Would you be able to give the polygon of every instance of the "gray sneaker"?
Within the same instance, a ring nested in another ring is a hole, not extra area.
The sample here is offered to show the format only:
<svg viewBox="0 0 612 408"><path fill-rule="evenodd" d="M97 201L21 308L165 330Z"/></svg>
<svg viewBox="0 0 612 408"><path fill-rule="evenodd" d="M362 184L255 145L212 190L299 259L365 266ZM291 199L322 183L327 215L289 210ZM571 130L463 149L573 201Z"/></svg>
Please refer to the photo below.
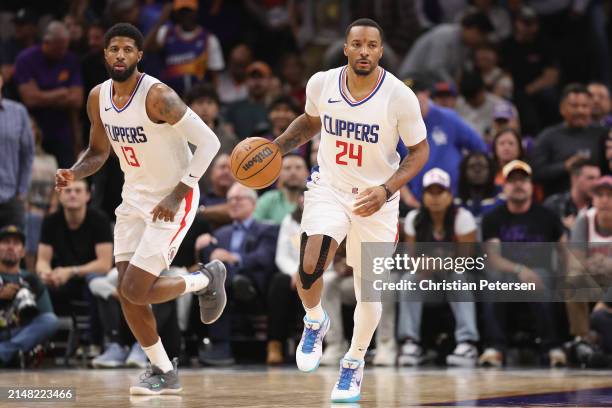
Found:
<svg viewBox="0 0 612 408"><path fill-rule="evenodd" d="M129 367L146 368L148 361L147 357L139 343L135 342L133 345L125 362L126 366Z"/></svg>
<svg viewBox="0 0 612 408"><path fill-rule="evenodd" d="M227 303L227 298L225 288L225 282L227 273L224 264L217 259L205 265L200 265L200 272L209 278L209 283L207 287L200 291L195 293L199 299L201 321L205 324L210 324L216 321L221 315Z"/></svg>
<svg viewBox="0 0 612 408"><path fill-rule="evenodd" d="M100 355L92 360L92 364L94 368L113 368L122 367L129 352L123 347L117 343L113 342L108 345L104 353Z"/></svg>
<svg viewBox="0 0 612 408"><path fill-rule="evenodd" d="M177 394L181 392L182 388L180 385L178 375L178 359L174 358L172 362L174 369L164 374L159 367L150 364L144 374L141 375L139 383L130 387L130 395L150 395L173 394Z"/></svg>

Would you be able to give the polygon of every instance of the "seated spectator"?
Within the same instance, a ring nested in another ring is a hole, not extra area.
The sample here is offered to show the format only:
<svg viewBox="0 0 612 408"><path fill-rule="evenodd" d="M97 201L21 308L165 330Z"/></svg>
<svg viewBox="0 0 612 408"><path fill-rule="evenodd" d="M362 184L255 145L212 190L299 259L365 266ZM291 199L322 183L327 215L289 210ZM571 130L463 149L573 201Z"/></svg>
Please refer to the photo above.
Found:
<svg viewBox="0 0 612 408"><path fill-rule="evenodd" d="M224 104L230 104L238 101L248 99L248 88L246 83L247 79L247 69L253 61L251 48L244 44L237 44L230 52L228 60L228 69L219 75L217 90L220 100Z"/></svg>
<svg viewBox="0 0 612 408"><path fill-rule="evenodd" d="M108 273L112 266L112 240L110 223L107 217L98 210L86 207L91 195L85 180L79 180L62 190L58 197L61 207L58 211L45 217L43 221L36 265L36 272L49 289L53 303L58 315L70 315L72 311L72 301L77 300L88 301L90 308L90 319L92 330L92 341L97 344L101 343L101 333L97 332L99 325L96 305L87 283L98 276Z"/></svg>
<svg viewBox="0 0 612 408"><path fill-rule="evenodd" d="M241 311L263 310L264 297L268 290L268 283L275 270L274 257L278 233L278 227L260 223L253 218L257 197L256 192L235 182L227 194L229 213L233 223L216 230L213 235L207 234L197 239L202 247L199 258L204 264L216 259L224 262L228 271L227 284L230 288L228 294L228 305L220 318L208 327L208 334L212 343L212 347L199 352L200 363L212 365L232 365L234 360L230 345L231 326L232 316Z"/></svg>
<svg viewBox="0 0 612 408"><path fill-rule="evenodd" d="M259 221L267 221L279 225L286 216L294 211L305 187L308 171L305 160L300 156L292 153L283 157L282 166L277 183L277 188L266 192L257 201L257 206L253 215L254 218Z"/></svg>
<svg viewBox="0 0 612 408"><path fill-rule="evenodd" d="M612 355L612 330L610 329L612 304L609 287L609 276L612 269L612 253L610 244L612 244L612 176L602 176L592 185L593 207L579 215L571 231L571 253L580 261L576 266L580 269L578 275L584 277L591 277L595 280L594 284L578 285L583 288L602 288L603 296L596 305L589 320L589 302L566 302L570 333L579 341L586 341L588 346L596 343L591 335L591 328L602 338L600 344L604 353ZM589 361L578 361L579 364L589 365ZM575 274L570 271L570 277Z"/></svg>
<svg viewBox="0 0 612 408"><path fill-rule="evenodd" d="M439 82L435 84L432 93L432 101L436 104L440 106L454 110L456 106L458 94L456 88L453 84L454 83L446 81L448 82Z"/></svg>
<svg viewBox="0 0 612 408"><path fill-rule="evenodd" d="M164 67L160 79L175 90L179 95L184 95L194 85L207 77L213 84L217 84L218 74L225 66L222 49L217 37L198 24L198 0L174 0L172 8L174 16L174 22L167 23L169 13L164 13L156 25L147 35L145 42L145 51L161 51L164 59Z"/></svg>
<svg viewBox="0 0 612 408"><path fill-rule="evenodd" d="M558 193L548 197L543 203L544 206L555 212L562 222L568 235L573 228L577 217L581 212L586 210L591 206L592 188L594 184L599 178L601 174L600 169L596 164L586 159L575 160L570 168L570 189L564 192Z"/></svg>
<svg viewBox="0 0 612 408"><path fill-rule="evenodd" d="M207 125L217 136L221 144L219 153L231 154L234 148L239 142L230 125L226 123L223 117L219 115L220 105L219 96L212 85L200 83L192 87L185 97L185 102Z"/></svg>
<svg viewBox="0 0 612 408"><path fill-rule="evenodd" d="M492 155L495 168L495 185L501 188L503 185L505 180L502 171L506 164L514 160L524 160L525 158L521 136L517 129L509 128L502 128L501 130L494 134L492 145Z"/></svg>
<svg viewBox="0 0 612 408"><path fill-rule="evenodd" d="M606 128L591 123L591 98L587 88L579 84L571 84L564 87L560 107L560 111L563 118L563 122L545 129L537 137L532 157L532 161L534 168L534 180L542 184L546 196L565 191L570 188L569 169L575 160L586 157L599 165L604 173L608 165L605 159L605 143L608 133Z"/></svg>
<svg viewBox="0 0 612 408"><path fill-rule="evenodd" d="M204 207L200 209L200 214L214 227L219 227L231 222L226 198L229 190L235 182L231 169L230 156L224 152L216 156L207 172L207 176L202 179L209 181L206 189L202 189L202 193L200 197L200 205Z"/></svg>
<svg viewBox="0 0 612 408"><path fill-rule="evenodd" d="M430 80L425 76L416 76L407 82L416 94L419 101L421 111L427 130L427 138L430 150L429 160L419 173L409 183L410 191L419 202L422 197L422 177L429 169L437 167L447 172L451 178L451 187L454 195L457 190L459 166L463 156L463 150L486 152L486 146L481 136L472 128L454 111L434 104L430 99Z"/></svg>
<svg viewBox="0 0 612 408"><path fill-rule="evenodd" d="M45 286L35 274L20 269L20 264L25 254L25 236L22 231L15 226L10 225L0 229L0 314L4 323L0 333L0 368L16 363L19 353L27 353L36 346L43 343L53 336L58 327L58 319L54 313L50 298ZM27 305L28 296L32 298L36 304Z"/></svg>
<svg viewBox="0 0 612 408"><path fill-rule="evenodd" d="M238 138L242 140L253 135L254 132L258 125L267 121L267 112L266 105L271 86L272 76L272 72L269 66L265 62L257 61L249 65L247 69L247 78L246 83L248 90L248 98L234 102L228 105L225 116L229 123L231 123Z"/></svg>
<svg viewBox="0 0 612 408"><path fill-rule="evenodd" d="M448 242L467 243L476 242L477 228L474 218L469 211L453 205L450 176L445 171L434 167L423 176L423 186L424 190L422 207L409 212L404 222L405 240L410 244L417 242ZM464 298L459 301L448 300L455 318L455 340L457 345L452 354L446 357L447 365L475 367L478 356L476 345L479 339L476 321L476 312L475 303ZM398 337L403 343L398 360L399 365L417 366L425 362L426 353L420 342L420 337L423 302L409 297L405 292L399 307L398 326ZM407 273L401 278L407 280L424 279L426 276ZM446 278L443 274L440 279ZM462 292L463 297L468 296Z"/></svg>
<svg viewBox="0 0 612 408"><path fill-rule="evenodd" d="M513 95L513 81L511 76L500 68L498 64L499 60L496 47L490 44L484 44L476 49L474 56L474 63L475 69L480 75L488 92L507 100L511 100Z"/></svg>
<svg viewBox="0 0 612 408"><path fill-rule="evenodd" d="M461 163L459 175L459 180L458 195L454 200L455 205L467 209L475 217L477 225L480 226L482 217L486 213L504 202L503 198L499 192L500 189L494 184L494 169L492 160L485 154L481 152L472 152L467 155Z"/></svg>
<svg viewBox="0 0 612 408"><path fill-rule="evenodd" d="M25 220L25 213L24 202L29 189L34 153L34 140L32 134L32 128L27 110L22 104L1 97L3 78L0 74L0 124L0 141L2 145L2 160L0 160L0 227L10 224L18 225L23 228Z"/></svg>
<svg viewBox="0 0 612 408"><path fill-rule="evenodd" d="M586 87L591 95L592 99L591 115L594 123L608 128L612 127L612 122L611 103L609 89L604 83L592 82Z"/></svg>
<svg viewBox="0 0 612 408"><path fill-rule="evenodd" d="M558 62L554 55L554 48L550 40L541 35L538 17L534 10L527 7L521 7L514 20L514 35L500 44L500 54L502 58L502 68L509 72L514 82L514 101L518 109L523 125L523 133L534 135L543 127L552 124L556 118L557 97L555 89L559 81L560 72L558 68Z"/></svg>
<svg viewBox="0 0 612 408"><path fill-rule="evenodd" d="M504 101L504 102L496 104L493 111L491 127L483 135L487 144L492 145L496 135L507 128L513 129L515 131L520 135L520 124L517 111L510 103Z"/></svg>
<svg viewBox="0 0 612 408"><path fill-rule="evenodd" d="M54 20L47 27L44 34L42 45L37 45L24 50L18 56L15 63L15 77L21 99L26 106L31 110L32 115L37 121L43 133L43 146L44 150L55 156L61 168L69 168L74 162L77 154L81 149L80 128L76 120L83 103L83 89L79 62L76 56L68 50L69 42L69 34L64 24Z"/></svg>
<svg viewBox="0 0 612 408"><path fill-rule="evenodd" d="M507 201L485 215L482 222L482 235L483 241L494 247L487 253L491 266L495 269L496 277L500 280L511 282L532 282L539 288L552 288L550 280L553 275L552 252L549 257L539 254L536 258L529 251L513 250L509 247L500 252L499 243L510 242L536 243L545 242L562 242L566 241L562 223L555 213L533 201L532 169L527 163L516 160L507 164L503 169L505 180L503 191ZM508 303L483 303L484 326L484 339L487 347L478 362L482 365L499 367L503 364L507 341L505 322L508 311ZM567 357L560 347L560 339L557 334L556 317L554 303L547 302L529 303L535 323L537 335L540 339L540 352L546 353L551 367L565 366Z"/></svg>
<svg viewBox="0 0 612 408"><path fill-rule="evenodd" d="M501 103L505 103L503 99L487 90L481 76L477 73L464 73L460 82L460 90L461 96L457 99L456 109L457 113L483 137L493 124L495 106Z"/></svg>
<svg viewBox="0 0 612 408"><path fill-rule="evenodd" d="M466 57L471 51L486 41L486 36L494 29L486 15L482 13L472 13L464 16L459 24L440 24L419 37L401 64L399 71L400 77L405 77L410 73L428 71L440 78L447 81L456 81L467 62Z"/></svg>
<svg viewBox="0 0 612 408"><path fill-rule="evenodd" d="M25 257L27 270L35 270L36 253L38 248L43 217L47 214L57 210L57 196L54 191L55 181L55 175L58 168L55 157L45 152L42 148L42 135L40 129L32 117L31 123L35 144L35 155L32 167L32 178L27 198L26 219L26 255Z"/></svg>
<svg viewBox="0 0 612 408"><path fill-rule="evenodd" d="M271 126L271 133L267 137L268 139L273 140L280 136L289 126L297 116L301 114L300 109L293 98L287 95L281 95L274 99L270 104L268 108L268 121ZM310 141L297 148L291 152L304 158L304 160L308 160L309 157Z"/></svg>

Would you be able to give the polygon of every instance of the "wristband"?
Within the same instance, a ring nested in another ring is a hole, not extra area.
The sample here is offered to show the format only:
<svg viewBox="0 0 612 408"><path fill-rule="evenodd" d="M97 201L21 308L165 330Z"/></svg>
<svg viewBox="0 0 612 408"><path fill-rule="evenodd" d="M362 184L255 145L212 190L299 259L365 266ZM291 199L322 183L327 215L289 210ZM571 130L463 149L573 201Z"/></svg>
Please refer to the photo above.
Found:
<svg viewBox="0 0 612 408"><path fill-rule="evenodd" d="M384 188L386 195L386 200L388 201L390 199L393 194L383 182L383 184L379 185Z"/></svg>

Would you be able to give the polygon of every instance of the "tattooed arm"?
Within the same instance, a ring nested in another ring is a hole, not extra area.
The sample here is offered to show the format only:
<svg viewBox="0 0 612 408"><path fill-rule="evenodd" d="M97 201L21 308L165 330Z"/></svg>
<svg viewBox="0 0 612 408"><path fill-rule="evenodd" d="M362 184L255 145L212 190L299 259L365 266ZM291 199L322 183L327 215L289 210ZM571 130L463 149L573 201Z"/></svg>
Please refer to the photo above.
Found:
<svg viewBox="0 0 612 408"><path fill-rule="evenodd" d="M285 132L284 132L277 138L274 141L278 146L283 155L304 144L318 133L321 131L321 122L319 116L311 116L307 114L302 114L291 123Z"/></svg>
<svg viewBox="0 0 612 408"><path fill-rule="evenodd" d="M147 114L152 121L156 123L166 123L173 125L181 119L187 110L187 107L177 94L165 84L158 83L151 87L146 98L146 110Z"/></svg>
<svg viewBox="0 0 612 408"><path fill-rule="evenodd" d="M409 153L400 164L399 168L396 171L385 183L388 189L393 193L398 190L416 176L428 160L429 154L429 146L427 140L425 139L413 146L408 147Z"/></svg>
<svg viewBox="0 0 612 408"><path fill-rule="evenodd" d="M100 169L107 159L110 151L110 143L108 139L100 117L99 104L99 100L100 84L92 89L88 97L87 104L87 111L89 119L91 123L90 132L89 145L82 156L78 160L70 169L58 169L56 175L56 190L59 191L75 180L83 179L95 173Z"/></svg>
<svg viewBox="0 0 612 408"><path fill-rule="evenodd" d="M409 155L404 158L399 167L389 179L385 183L388 190L393 194L408 182L418 173L428 160L429 154L429 146L427 140L425 139L415 145L408 147L409 151ZM387 199L386 194L386 190L383 185L367 188L359 193L354 204L354 214L365 217L370 216L380 209Z"/></svg>

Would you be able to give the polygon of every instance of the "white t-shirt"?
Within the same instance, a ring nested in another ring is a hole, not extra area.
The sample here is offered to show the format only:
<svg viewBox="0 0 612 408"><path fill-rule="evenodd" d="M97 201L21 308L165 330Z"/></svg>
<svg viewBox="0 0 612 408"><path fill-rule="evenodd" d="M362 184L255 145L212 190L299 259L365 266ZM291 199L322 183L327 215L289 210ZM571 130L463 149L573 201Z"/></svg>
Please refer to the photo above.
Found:
<svg viewBox="0 0 612 408"><path fill-rule="evenodd" d="M390 73L379 67L379 73L376 85L366 97L359 101L355 100L347 89L347 66L314 74L309 80L306 89L306 101L305 110L308 115L320 117L322 123L320 144L317 158L320 177L328 181L334 181L345 187L365 188L382 184L399 168L400 158L396 150L400 137L406 146L416 145L426 138L426 129L422 118L418 101L412 90Z"/></svg>
<svg viewBox="0 0 612 408"><path fill-rule="evenodd" d="M470 211L461 207L458 207L455 219L455 235L464 235L476 231L477 227L476 222ZM416 236L416 232L414 228L414 221L420 209L416 209L409 212L405 218L404 229L405 233L410 236Z"/></svg>

